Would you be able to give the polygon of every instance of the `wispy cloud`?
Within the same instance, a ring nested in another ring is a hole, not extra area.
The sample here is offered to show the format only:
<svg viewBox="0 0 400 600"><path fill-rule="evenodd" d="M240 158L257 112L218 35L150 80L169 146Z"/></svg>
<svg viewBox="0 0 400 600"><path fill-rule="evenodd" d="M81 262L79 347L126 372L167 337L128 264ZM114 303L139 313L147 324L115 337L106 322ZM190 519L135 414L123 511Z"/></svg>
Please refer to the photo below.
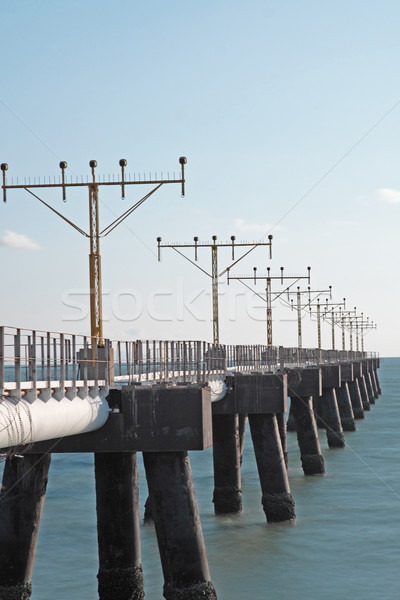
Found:
<svg viewBox="0 0 400 600"><path fill-rule="evenodd" d="M237 218L234 222L234 227L237 232L241 233L245 233L252 232L265 235L272 229L272 225L267 223L262 224L256 223L246 223L243 219ZM276 230L280 228L276 227L273 229Z"/></svg>
<svg viewBox="0 0 400 600"><path fill-rule="evenodd" d="M4 235L0 239L0 245L5 246L12 248L19 249L36 250L40 249L40 245L36 242L25 235L10 231L5 231Z"/></svg>
<svg viewBox="0 0 400 600"><path fill-rule="evenodd" d="M388 188L384 188L377 190L377 191L379 199L389 203L400 203L400 191L394 189Z"/></svg>

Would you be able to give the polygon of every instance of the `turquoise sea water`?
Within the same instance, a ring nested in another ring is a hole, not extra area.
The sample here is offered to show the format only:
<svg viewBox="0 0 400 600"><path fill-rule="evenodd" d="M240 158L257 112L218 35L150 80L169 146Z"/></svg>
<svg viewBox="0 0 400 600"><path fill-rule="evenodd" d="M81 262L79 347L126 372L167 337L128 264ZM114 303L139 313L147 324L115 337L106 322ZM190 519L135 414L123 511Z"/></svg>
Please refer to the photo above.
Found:
<svg viewBox="0 0 400 600"><path fill-rule="evenodd" d="M290 483L296 503L297 520L295 524L267 525L261 505L261 494L250 436L247 431L243 467L243 514L238 517L215 517L211 500L213 487L211 449L201 453L191 453L191 462L212 579L220 600L279 600L283 599L334 600L399 600L400 590L400 358L382 359L379 375L383 393L364 421L357 421L357 432L345 434L347 447L343 450L328 450L324 431L318 431L327 471L326 476L303 477L295 434L288 434ZM33 600L95 600L97 596L97 551L93 456L77 455L53 455L33 575ZM163 581L154 530L151 525L142 526L142 550L146 600L161 600ZM141 499L142 508L146 498L146 486L139 454Z"/></svg>

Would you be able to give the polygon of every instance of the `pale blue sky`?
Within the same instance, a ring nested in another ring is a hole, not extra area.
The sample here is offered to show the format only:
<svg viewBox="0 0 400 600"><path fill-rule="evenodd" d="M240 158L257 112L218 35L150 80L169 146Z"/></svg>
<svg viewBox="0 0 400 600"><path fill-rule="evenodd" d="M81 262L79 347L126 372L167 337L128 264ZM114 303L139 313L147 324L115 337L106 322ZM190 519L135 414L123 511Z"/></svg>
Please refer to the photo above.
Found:
<svg viewBox="0 0 400 600"><path fill-rule="evenodd" d="M210 239L214 233L220 238L259 239L275 225L272 269L302 273L311 264L313 288L334 287L335 300L347 296L349 308L356 306L380 326L366 338L367 349L380 351L382 355L398 355L399 318L396 313L400 295L397 242L400 211L399 151L400 87L398 75L400 3L393 1L265 1L141 2L44 1L3 3L0 30L2 63L0 91L0 161L9 163L9 177L59 175L58 160L68 160L68 173L89 174L88 160L97 159L99 173L117 173L120 157L128 159L128 172L178 171L178 156L187 155L187 196L182 200L178 186L164 187L102 244L106 336L118 337L211 339L210 300L204 293L189 303L203 289L209 290L209 281L171 251L164 251L161 266L155 256L157 234L167 241ZM45 329L89 332L89 320L72 321L80 311L64 305L63 300L87 303L85 296L70 298L73 293L88 290L88 243L24 192L11 191L6 205L1 205L0 248L2 279L1 320L4 324ZM235 296L245 290L238 283L221 289L221 342L265 343L264 309L252 310L250 297ZM87 229L87 194L82 191L70 194L64 206L60 193L43 193L43 197ZM140 189L130 189L124 204L117 188L102 192L101 216L105 225L139 197ZM297 329L291 313L277 307L273 343L296 345ZM40 249L11 247L16 239L5 232L21 233L40 245ZM266 269L263 251L259 250L237 272L251 272L253 264ZM304 345L316 346L315 324L305 323ZM291 212L287 213L325 174L329 173ZM329 329L324 328L324 347L330 347ZM182 297L196 316L190 316ZM201 264L209 267L208 253Z"/></svg>

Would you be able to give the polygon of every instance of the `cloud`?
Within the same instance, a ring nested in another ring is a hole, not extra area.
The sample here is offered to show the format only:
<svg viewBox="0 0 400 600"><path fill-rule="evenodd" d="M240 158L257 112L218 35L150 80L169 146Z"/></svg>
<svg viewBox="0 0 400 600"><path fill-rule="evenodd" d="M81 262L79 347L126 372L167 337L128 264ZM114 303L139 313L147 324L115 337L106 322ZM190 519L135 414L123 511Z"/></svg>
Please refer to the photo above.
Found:
<svg viewBox="0 0 400 600"><path fill-rule="evenodd" d="M36 242L25 235L10 231L5 231L5 233L0 239L0 244L12 248L32 250L36 250L40 249L40 245Z"/></svg>
<svg viewBox="0 0 400 600"><path fill-rule="evenodd" d="M272 227L270 224L253 224L247 223L242 219L237 218L234 222L234 227L237 232L242 233L252 232L265 235L268 234ZM276 227L273 229L276 230L280 228Z"/></svg>
<svg viewBox="0 0 400 600"><path fill-rule="evenodd" d="M391 203L400 203L400 191L393 189L387 188L383 188L378 190L377 189L378 196L380 200Z"/></svg>

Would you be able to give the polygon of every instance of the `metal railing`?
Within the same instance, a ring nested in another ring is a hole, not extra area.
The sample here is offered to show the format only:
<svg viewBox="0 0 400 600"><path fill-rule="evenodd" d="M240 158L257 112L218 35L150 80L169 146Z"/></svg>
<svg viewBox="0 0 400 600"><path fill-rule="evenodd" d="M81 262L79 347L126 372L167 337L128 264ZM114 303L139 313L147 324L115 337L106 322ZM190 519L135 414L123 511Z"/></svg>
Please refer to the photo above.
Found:
<svg viewBox="0 0 400 600"><path fill-rule="evenodd" d="M9 394L17 398L31 391L35 394L44 389L57 389L68 390L72 395L82 389L86 391L93 386L107 386L120 383L176 381L174 382L205 382L215 377L220 377L230 372L248 372L257 371L272 372L285 367L301 367L378 357L376 353L296 348L272 347L261 345L215 345L202 341L168 341L154 340L116 341L104 340L104 346L97 346L97 340L85 336L0 326L0 395Z"/></svg>
<svg viewBox="0 0 400 600"><path fill-rule="evenodd" d="M110 357L109 342L107 341L104 348L97 345L97 340L85 336L62 333L48 332L1 326L0 331L0 394L6 390L13 391L13 395L20 396L22 391L61 388L66 388L73 391L79 388L110 385Z"/></svg>

